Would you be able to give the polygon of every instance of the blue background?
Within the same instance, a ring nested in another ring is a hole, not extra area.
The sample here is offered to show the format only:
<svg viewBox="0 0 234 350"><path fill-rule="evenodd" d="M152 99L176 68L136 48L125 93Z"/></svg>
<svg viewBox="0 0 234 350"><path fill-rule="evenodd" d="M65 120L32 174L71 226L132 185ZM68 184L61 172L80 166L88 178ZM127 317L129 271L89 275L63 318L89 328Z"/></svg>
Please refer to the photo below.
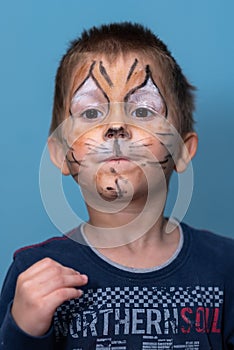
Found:
<svg viewBox="0 0 234 350"><path fill-rule="evenodd" d="M234 2L230 0L198 0L194 1L182 0L139 0L112 1L108 0L91 1L65 0L48 0L40 1L26 0L16 1L8 0L0 3L0 61L1 169L0 196L1 234L0 257L0 285L12 258L13 252L19 247L40 241L59 233L48 217L41 201L38 177L41 155L46 142L51 115L55 72L59 61L66 49L69 41L91 26L109 22L129 20L139 22L150 27L168 46L190 81L198 87L197 95L196 126L200 139L199 150L193 163L195 174L195 183L192 201L184 221L195 226L215 231L222 234L234 237L234 232L232 222L234 214L233 206L234 184L233 178L234 166L233 158L234 140L233 136L234 126L234 57L233 22ZM64 185L76 207L80 207L81 216L85 217L85 211L80 197L77 205L77 191L71 181L66 179Z"/></svg>

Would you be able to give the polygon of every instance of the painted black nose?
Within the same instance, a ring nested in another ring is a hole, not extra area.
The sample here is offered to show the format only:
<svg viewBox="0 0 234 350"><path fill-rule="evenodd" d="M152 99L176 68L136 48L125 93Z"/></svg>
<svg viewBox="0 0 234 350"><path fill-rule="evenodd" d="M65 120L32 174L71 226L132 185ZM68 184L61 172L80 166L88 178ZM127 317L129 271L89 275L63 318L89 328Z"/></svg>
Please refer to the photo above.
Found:
<svg viewBox="0 0 234 350"><path fill-rule="evenodd" d="M130 137L129 133L125 128L121 126L122 127L115 128L117 127L112 127L108 128L108 129L105 134L105 139L110 139L115 138L113 139L122 138L128 138Z"/></svg>

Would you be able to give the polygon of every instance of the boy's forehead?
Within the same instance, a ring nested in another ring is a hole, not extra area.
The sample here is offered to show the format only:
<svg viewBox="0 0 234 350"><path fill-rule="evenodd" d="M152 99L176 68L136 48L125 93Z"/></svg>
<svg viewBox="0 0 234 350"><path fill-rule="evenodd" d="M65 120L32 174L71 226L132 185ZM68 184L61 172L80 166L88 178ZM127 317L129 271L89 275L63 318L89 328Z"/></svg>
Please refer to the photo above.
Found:
<svg viewBox="0 0 234 350"><path fill-rule="evenodd" d="M74 73L72 91L72 96L83 85L87 78L91 76L105 92L108 96L110 100L117 102L121 102L128 91L132 90L135 87L143 84L146 79L148 72L150 71L154 80L156 81L158 86L160 87L159 79L160 73L159 67L149 59L146 58L136 53L125 55L120 55L113 59L110 59L106 56L100 55L93 57L90 54L90 58L85 60L81 65L78 65Z"/></svg>

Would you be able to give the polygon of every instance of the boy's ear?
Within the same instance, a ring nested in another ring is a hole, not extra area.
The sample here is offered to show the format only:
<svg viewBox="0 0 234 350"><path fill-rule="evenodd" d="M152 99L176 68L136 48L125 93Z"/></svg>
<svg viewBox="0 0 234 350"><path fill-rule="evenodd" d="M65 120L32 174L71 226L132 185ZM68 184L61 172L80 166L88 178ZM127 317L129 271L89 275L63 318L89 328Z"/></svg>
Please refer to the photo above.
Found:
<svg viewBox="0 0 234 350"><path fill-rule="evenodd" d="M198 144L198 137L196 133L194 132L189 132L191 133L187 133L183 138L183 141L181 147L180 146L180 151L175 162L174 170L180 173L184 171L185 171L189 163L196 153Z"/></svg>
<svg viewBox="0 0 234 350"><path fill-rule="evenodd" d="M70 173L66 160L66 156L64 152L64 148L62 144L57 138L53 137L49 137L48 140L48 147L50 155L50 158L54 165L60 169L63 175L70 175Z"/></svg>

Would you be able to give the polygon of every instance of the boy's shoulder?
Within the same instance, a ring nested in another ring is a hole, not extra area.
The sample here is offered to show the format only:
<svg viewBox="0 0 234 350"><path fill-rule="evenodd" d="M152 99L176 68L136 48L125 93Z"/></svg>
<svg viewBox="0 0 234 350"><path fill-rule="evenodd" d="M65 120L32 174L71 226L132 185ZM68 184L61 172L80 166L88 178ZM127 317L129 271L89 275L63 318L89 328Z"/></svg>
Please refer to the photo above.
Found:
<svg viewBox="0 0 234 350"><path fill-rule="evenodd" d="M195 255L200 259L208 262L209 261L214 263L232 266L234 267L234 238L215 233L205 229L200 229L194 228L184 223L181 224L184 234L190 235L191 252Z"/></svg>
<svg viewBox="0 0 234 350"><path fill-rule="evenodd" d="M47 254L51 251L55 251L53 250L56 249L56 251L63 250L67 246L69 246L70 242L69 235L60 235L62 236L57 236L51 237L43 241L29 245L24 246L18 249L14 252L14 258L16 258L34 254L38 253L43 254Z"/></svg>
<svg viewBox="0 0 234 350"><path fill-rule="evenodd" d="M58 247L65 243L68 239L68 237L66 236L56 236L47 239L41 242L28 245L22 247L18 249L14 252L14 258L25 254L29 254L33 252L34 251L39 250L43 251L45 249L49 249L56 245Z"/></svg>
<svg viewBox="0 0 234 350"><path fill-rule="evenodd" d="M48 257L57 261L63 264L69 265L69 261L73 260L75 255L79 254L81 250L82 245L84 245L82 240L77 238L77 233L79 231L77 228L64 235L52 237L42 242L22 247L14 252L14 262L18 265L20 270L24 269L28 267L34 263L44 258Z"/></svg>
<svg viewBox="0 0 234 350"><path fill-rule="evenodd" d="M232 250L234 247L234 237L230 237L222 235L223 234L216 233L206 229L195 228L185 223L181 223L182 228L185 233L185 235L187 231L191 235L193 240L198 244L204 244L217 243L222 246L229 246ZM218 248L221 246L217 247Z"/></svg>

